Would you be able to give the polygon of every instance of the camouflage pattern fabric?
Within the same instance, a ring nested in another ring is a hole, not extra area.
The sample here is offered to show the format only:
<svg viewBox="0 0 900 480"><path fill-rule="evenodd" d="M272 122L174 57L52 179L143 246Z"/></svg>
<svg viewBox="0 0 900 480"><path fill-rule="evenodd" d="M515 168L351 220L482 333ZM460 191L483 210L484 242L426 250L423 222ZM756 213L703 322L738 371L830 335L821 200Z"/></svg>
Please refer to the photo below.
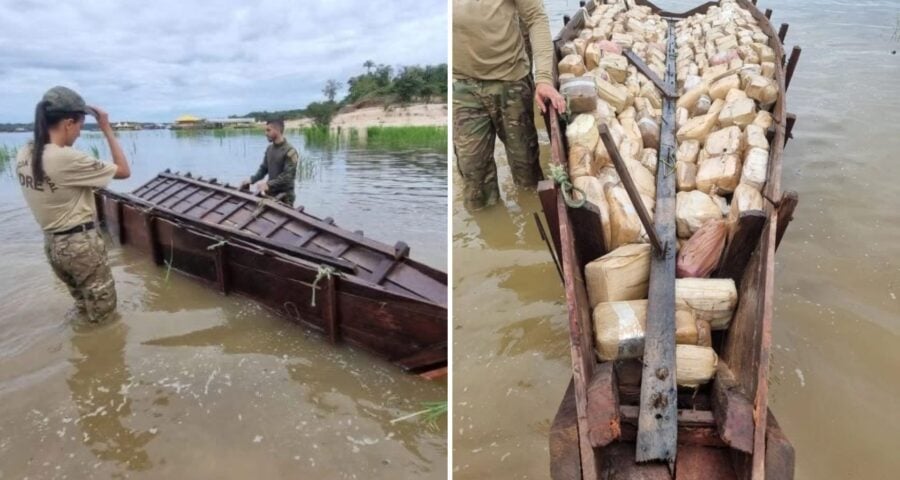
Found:
<svg viewBox="0 0 900 480"><path fill-rule="evenodd" d="M114 281L107 259L107 248L105 242L96 229L64 235L45 235L45 252L55 274L66 285L75 301L79 312L85 315L90 322L98 323L107 318L116 308L117 298Z"/></svg>
<svg viewBox="0 0 900 480"><path fill-rule="evenodd" d="M484 208L497 202L500 196L494 157L495 137L499 137L505 147L514 182L519 186L534 187L542 176L539 161L538 141L534 121L534 87L530 74L519 81L459 79L454 80L453 101L454 145L459 173L462 177L464 200L465 206L470 209Z"/></svg>

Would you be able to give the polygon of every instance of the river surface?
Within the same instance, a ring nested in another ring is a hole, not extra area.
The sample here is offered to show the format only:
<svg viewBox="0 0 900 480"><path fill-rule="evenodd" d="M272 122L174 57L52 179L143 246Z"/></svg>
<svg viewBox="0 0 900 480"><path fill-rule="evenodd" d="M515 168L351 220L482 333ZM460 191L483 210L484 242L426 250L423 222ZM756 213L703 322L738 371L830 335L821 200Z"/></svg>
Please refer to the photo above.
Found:
<svg viewBox="0 0 900 480"><path fill-rule="evenodd" d="M42 251L42 237L8 165L0 174L0 257L5 260L0 282L0 470L1 479L162 478L232 479L327 478L446 478L447 432L444 418L434 425L415 420L392 423L393 419L422 409L422 402L445 400L446 382L431 382L402 373L389 363L348 347L331 347L322 336L279 317L241 297L226 297L175 272L169 277L145 255L125 247L110 247L110 260L119 296L120 321L98 328L73 328L64 318L72 302L62 283L55 279ZM390 244L402 239L410 245L413 258L446 270L447 163L444 149L379 150L347 145L313 146L297 133L287 137L301 154L296 200L317 217L333 216L337 224ZM112 183L115 190L130 191L167 167L235 184L257 170L267 143L262 133L182 136L168 131L119 132L120 140L132 164L132 178ZM96 146L102 158L109 158L103 137L86 132L75 146L87 151ZM0 134L0 146L17 147L27 139L27 134Z"/></svg>
<svg viewBox="0 0 900 480"><path fill-rule="evenodd" d="M861 1L805 0L775 2L760 0L760 7L774 9L773 24L790 23L786 46L801 45L804 50L788 93L788 109L799 117L784 155L783 188L799 191L800 203L776 257L776 288L769 404L796 450L796 480L891 479L900 471L900 412L897 408L900 397L900 241L900 163L896 159L900 146L900 99L896 85L900 74L900 39L900 2L884 0ZM531 213L541 209L533 191L516 191L501 151L499 161L503 204L484 211L467 213L457 188L453 194L454 301L454 478L548 478L547 433L571 374L563 290L549 256L534 226ZM562 27L562 16L575 14L577 1L546 0L553 35ZM701 1L657 1L658 5L677 11L687 10ZM542 158L546 167L547 146L542 144Z"/></svg>

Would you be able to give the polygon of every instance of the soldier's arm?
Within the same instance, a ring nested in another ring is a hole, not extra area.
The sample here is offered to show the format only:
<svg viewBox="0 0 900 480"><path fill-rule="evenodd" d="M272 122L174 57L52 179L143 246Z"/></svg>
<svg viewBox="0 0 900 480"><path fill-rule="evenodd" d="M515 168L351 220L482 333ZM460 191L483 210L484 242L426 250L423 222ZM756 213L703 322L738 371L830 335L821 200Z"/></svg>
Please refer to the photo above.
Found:
<svg viewBox="0 0 900 480"><path fill-rule="evenodd" d="M533 60L535 65L535 83L552 85L552 43L548 19L541 0L515 0L518 13L528 30L528 36L532 49Z"/></svg>
<svg viewBox="0 0 900 480"><path fill-rule="evenodd" d="M264 178L268 172L267 168L266 155L264 154L262 162L256 173L250 177L250 183L255 183Z"/></svg>
<svg viewBox="0 0 900 480"><path fill-rule="evenodd" d="M299 162L299 155L296 149L292 148L284 156L285 166L281 174L274 178L270 178L268 182L269 189L274 190L284 190L291 186L295 179L297 166Z"/></svg>

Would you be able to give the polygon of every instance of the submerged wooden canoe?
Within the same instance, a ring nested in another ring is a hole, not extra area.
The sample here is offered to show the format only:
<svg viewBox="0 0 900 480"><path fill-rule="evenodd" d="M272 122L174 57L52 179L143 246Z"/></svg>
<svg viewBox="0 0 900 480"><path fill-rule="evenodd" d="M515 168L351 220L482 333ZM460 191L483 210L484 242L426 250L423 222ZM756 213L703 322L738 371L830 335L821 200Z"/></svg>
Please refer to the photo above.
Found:
<svg viewBox="0 0 900 480"><path fill-rule="evenodd" d="M114 239L149 253L157 265L170 265L173 269L214 286L224 294L237 293L253 299L287 317L323 332L334 344L343 341L379 355L410 372L432 374L447 368L447 274L409 258L409 247L401 241L392 247L365 237L361 231L352 232L336 226L331 218L320 219L307 213L233 187L166 171L129 194L100 189L95 194L100 220Z"/></svg>
<svg viewBox="0 0 900 480"><path fill-rule="evenodd" d="M750 11L767 37L776 57L775 79L779 87L778 100L771 109L774 125L767 134L771 144L767 180L763 192L768 201L764 210L740 218L740 224L728 240L723 262L713 276L735 278L739 293L739 303L727 331L713 332L713 345L721 360L714 380L697 391L677 389L677 457L672 469L664 463L639 463L634 460L641 395L642 364L640 359L599 363L594 353L591 313L583 271L588 262L608 252L599 233L601 221L596 211L566 206L561 190L551 181L542 182L539 189L542 204L562 266L568 310L573 377L559 407L550 434L551 477L555 480L638 479L793 479L794 451L769 410L767 401L774 279L774 256L798 200L795 192L781 192L781 157L794 117L786 112L785 92L800 51L796 48L787 62L782 44L787 24L777 34L768 20L772 12L761 13L750 0L736 0L741 7ZM551 162L566 167L568 155L564 123L551 108L545 118L551 144ZM554 76L559 87L557 68L562 45L575 37L596 4L580 2L584 8L570 19L555 41ZM645 0L629 0L629 4L650 7L652 12L668 19L679 19L708 10L716 2L709 2L685 13L666 12Z"/></svg>

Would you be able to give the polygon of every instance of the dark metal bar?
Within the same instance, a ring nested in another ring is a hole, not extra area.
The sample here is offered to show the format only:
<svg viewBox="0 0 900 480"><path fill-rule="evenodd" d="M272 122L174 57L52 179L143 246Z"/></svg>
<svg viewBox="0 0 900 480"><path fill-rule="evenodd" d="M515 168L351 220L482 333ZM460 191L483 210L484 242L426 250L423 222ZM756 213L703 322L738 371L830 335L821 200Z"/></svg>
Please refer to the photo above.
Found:
<svg viewBox="0 0 900 480"><path fill-rule="evenodd" d="M664 246L657 235L648 211L643 203L629 171L619 153L606 124L599 125L600 138L611 157L617 172L634 207L648 235L657 255L662 256L665 250Z"/></svg>
<svg viewBox="0 0 900 480"><path fill-rule="evenodd" d="M636 453L636 462L659 460L667 461L672 473L677 452L677 389L675 381L675 227L675 175L670 163L675 151L675 98L664 97L656 193L655 226L656 233L665 246L663 254L651 258L647 314ZM675 63L676 58L674 22L669 21L668 26L666 84L674 90L676 78Z"/></svg>
<svg viewBox="0 0 900 480"><path fill-rule="evenodd" d="M644 63L642 59L635 54L632 50L628 49L623 52L625 57L638 69L638 71L648 77L653 83L662 93L664 96L671 97L677 96L674 90L668 90L666 86L660 78Z"/></svg>
<svg viewBox="0 0 900 480"><path fill-rule="evenodd" d="M793 47L793 48L788 61L787 67L785 73L785 90L787 90L789 86L799 59L802 49L798 46Z"/></svg>

